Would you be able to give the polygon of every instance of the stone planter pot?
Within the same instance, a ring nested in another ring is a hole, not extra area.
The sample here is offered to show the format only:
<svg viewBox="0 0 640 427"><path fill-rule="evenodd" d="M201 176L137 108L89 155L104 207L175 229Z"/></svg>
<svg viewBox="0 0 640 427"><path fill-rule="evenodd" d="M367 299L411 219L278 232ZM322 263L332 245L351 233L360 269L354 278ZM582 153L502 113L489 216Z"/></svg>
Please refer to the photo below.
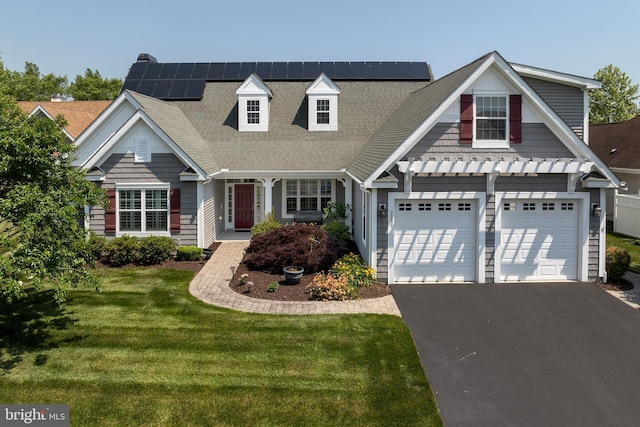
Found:
<svg viewBox="0 0 640 427"><path fill-rule="evenodd" d="M304 273L304 268L299 266L288 266L283 268L286 283L294 285L299 283Z"/></svg>
<svg viewBox="0 0 640 427"><path fill-rule="evenodd" d="M213 250L211 249L205 248L207 249L203 249L203 259L205 260L209 260L213 253Z"/></svg>

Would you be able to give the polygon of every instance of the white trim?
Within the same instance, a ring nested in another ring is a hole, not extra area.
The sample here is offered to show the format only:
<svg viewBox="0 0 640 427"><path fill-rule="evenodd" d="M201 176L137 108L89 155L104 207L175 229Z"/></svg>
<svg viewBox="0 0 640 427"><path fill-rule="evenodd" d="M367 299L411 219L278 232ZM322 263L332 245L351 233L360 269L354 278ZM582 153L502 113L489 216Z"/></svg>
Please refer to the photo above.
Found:
<svg viewBox="0 0 640 427"><path fill-rule="evenodd" d="M472 149L489 149L498 148L500 149L509 148L510 144L509 138L510 116L510 93L502 91L474 90L473 97L473 102L472 106L473 110L473 120L472 124L473 130ZM477 112L477 97L502 98L505 100L505 117L487 118L482 118L480 119L492 120L490 119L500 120L504 120L505 124L505 139L477 139L477 123L479 118Z"/></svg>
<svg viewBox="0 0 640 427"><path fill-rule="evenodd" d="M197 237L197 247L203 248L204 246L204 184L210 182L211 180L206 181L200 181L196 183L196 209L197 227L196 231Z"/></svg>
<svg viewBox="0 0 640 427"><path fill-rule="evenodd" d="M593 161L598 170L611 181L614 187L620 187L620 181L613 173L573 131L542 99L522 78L497 52L493 52L485 60L444 102L390 155L370 176L365 179L365 186L371 187L374 180L384 172L391 169L393 165L405 156L433 127L454 103L459 100L461 94L465 93L490 67L494 66L522 93L523 101L527 100L549 128L576 157Z"/></svg>
<svg viewBox="0 0 640 427"><path fill-rule="evenodd" d="M29 114L28 116L30 117L35 115L39 112L43 114L49 119L52 121L55 121L55 118L40 104L38 104ZM63 127L60 128L68 139L73 143L76 139Z"/></svg>
<svg viewBox="0 0 640 427"><path fill-rule="evenodd" d="M182 162L185 166L190 167L198 174L200 180L205 180L207 175L205 171L200 168L165 132L151 120L145 112L141 110L137 110L122 126L99 146L97 150L85 159L86 160L79 165L83 168L90 169L96 165L102 164L111 154L122 138L140 122L145 124L162 139Z"/></svg>
<svg viewBox="0 0 640 427"><path fill-rule="evenodd" d="M508 199L524 200L531 199L553 200L554 199L566 199L579 202L578 213L578 238L577 280L585 282L588 281L589 243L589 221L590 207L588 202L590 195L586 192L578 192L574 193L564 192L536 192L519 191L515 192L495 192L495 227L494 278L494 283L501 283L501 261L504 249L501 237L502 223L502 206L503 200Z"/></svg>
<svg viewBox="0 0 640 427"><path fill-rule="evenodd" d="M588 90L599 89L602 87L602 83L594 79L582 77L565 73L519 64L513 63L508 63L515 71L524 76L527 76L543 80L546 80L577 87Z"/></svg>
<svg viewBox="0 0 640 427"><path fill-rule="evenodd" d="M287 181L298 181L296 198L297 210L300 208L300 198L301 200L299 183L301 180L312 181L318 181L318 192L316 196L319 206L322 198L321 189L321 181L326 180L331 181L331 202L335 202L337 189L336 190L337 181L338 180L326 177L322 178L313 178L302 177L298 178L283 178L281 188L282 199L281 200L281 215L282 219L293 219L295 215L287 213ZM322 211L321 206L318 210ZM314 197L312 196L304 196L307 197Z"/></svg>
<svg viewBox="0 0 640 427"><path fill-rule="evenodd" d="M397 199L424 200L475 200L477 205L477 214L478 219L475 225L476 229L475 271L476 273L475 282L480 283L485 283L486 279L485 273L486 245L486 193L469 191L457 192L413 192L408 194L403 192L393 192L388 194L387 217L387 252L389 255L387 268L388 272L388 283L391 284L395 282L395 274L392 257L394 247L393 236L394 227L395 205Z"/></svg>
<svg viewBox="0 0 640 427"><path fill-rule="evenodd" d="M137 237L158 236L167 236L171 237L170 224L171 198L169 192L171 188L169 183L116 183L114 187L115 191L115 207L116 237L120 237L126 235ZM167 202L166 216L167 231L146 231L145 220L145 215L146 209L145 205L146 197L146 190L165 190L167 193ZM129 230L123 231L120 230L120 190L139 190L141 193L141 229L145 229L145 231L133 231Z"/></svg>
<svg viewBox="0 0 640 427"><path fill-rule="evenodd" d="M323 73L306 89L306 94L308 98L308 131L336 131L338 128L338 97L340 90L331 79ZM329 123L323 124L317 122L317 102L320 100L327 100L329 104Z"/></svg>
<svg viewBox="0 0 640 427"><path fill-rule="evenodd" d="M443 159L422 161L397 161L398 172L424 174L428 173L447 174L484 174L497 173L501 174L544 173L564 174L577 173L589 173L594 163L575 159L536 159L514 158L505 160L484 160L476 159L466 160L462 159L458 160Z"/></svg>
<svg viewBox="0 0 640 427"><path fill-rule="evenodd" d="M598 259L599 260L598 267L598 276L604 281L606 281L606 219L607 215L606 210L606 191L603 189L600 190L599 205L601 209L601 214L599 220L599 236Z"/></svg>

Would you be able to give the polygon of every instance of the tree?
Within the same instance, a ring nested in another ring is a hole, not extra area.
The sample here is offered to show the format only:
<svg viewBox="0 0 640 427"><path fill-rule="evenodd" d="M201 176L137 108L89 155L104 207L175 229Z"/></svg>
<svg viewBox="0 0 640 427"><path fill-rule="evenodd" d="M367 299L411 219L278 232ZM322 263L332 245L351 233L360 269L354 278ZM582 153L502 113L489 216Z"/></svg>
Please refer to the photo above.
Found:
<svg viewBox="0 0 640 427"><path fill-rule="evenodd" d="M122 80L117 78L109 79L103 78L100 74L98 70L93 71L90 69L86 69L84 76L77 75L75 81L69 86L68 93L76 100L112 100L116 98L123 84Z"/></svg>
<svg viewBox="0 0 640 427"><path fill-rule="evenodd" d="M590 123L597 123L618 122L628 120L640 114L640 109L637 104L639 85L633 85L629 77L617 67L609 65L595 72L594 78L602 82L602 88L594 91L591 93L589 105L590 111Z"/></svg>
<svg viewBox="0 0 640 427"><path fill-rule="evenodd" d="M0 295L10 302L26 295L25 290L28 285L40 290L43 286L54 288L54 299L60 304L65 299L67 290L80 284L97 286L97 280L85 267L91 259L86 232L82 226L85 204L105 204L104 192L85 179L85 172L72 166L71 161L76 146L66 143L61 127L65 124L62 119L51 120L23 114L16 103L11 97L0 95L0 219L5 225L0 231L0 248L4 248L0 260Z"/></svg>
<svg viewBox="0 0 640 427"><path fill-rule="evenodd" d="M4 69L4 67L0 62L0 93L9 95L20 101L49 101L54 94L65 94L68 78L52 74L42 75L37 65L26 61L24 72L12 71Z"/></svg>

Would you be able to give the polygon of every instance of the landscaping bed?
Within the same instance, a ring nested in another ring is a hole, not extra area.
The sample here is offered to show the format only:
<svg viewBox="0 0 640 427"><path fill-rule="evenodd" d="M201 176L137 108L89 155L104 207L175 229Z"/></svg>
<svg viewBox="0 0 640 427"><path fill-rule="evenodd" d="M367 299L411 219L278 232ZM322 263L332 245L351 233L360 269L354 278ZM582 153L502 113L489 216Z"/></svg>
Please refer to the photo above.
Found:
<svg viewBox="0 0 640 427"><path fill-rule="evenodd" d="M301 279L299 284L293 285L286 284L283 274L273 274L265 272L249 270L245 264L241 263L235 271L230 287L236 292L250 297L269 300L286 301L310 301L310 292L306 289L313 279L314 274L305 274ZM375 283L369 286L360 288L360 295L362 299L383 297L391 294L390 286L383 284ZM273 282L278 283L279 286L275 292L268 292L269 284ZM243 274L248 274L245 285L240 285L240 278ZM249 282L254 283L249 286Z"/></svg>

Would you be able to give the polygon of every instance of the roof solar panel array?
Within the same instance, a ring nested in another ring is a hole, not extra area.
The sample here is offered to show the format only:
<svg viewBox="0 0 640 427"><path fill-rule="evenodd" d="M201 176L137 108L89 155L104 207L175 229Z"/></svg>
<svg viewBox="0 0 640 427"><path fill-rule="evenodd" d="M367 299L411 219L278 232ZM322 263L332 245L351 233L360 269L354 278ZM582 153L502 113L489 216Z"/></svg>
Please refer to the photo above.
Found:
<svg viewBox="0 0 640 427"><path fill-rule="evenodd" d="M206 81L243 81L253 73L265 81L313 81L323 73L333 80L411 80L432 81L430 70L426 62L254 62L232 63L173 63L135 62L130 69L123 88L157 98L169 100L201 100Z"/></svg>

